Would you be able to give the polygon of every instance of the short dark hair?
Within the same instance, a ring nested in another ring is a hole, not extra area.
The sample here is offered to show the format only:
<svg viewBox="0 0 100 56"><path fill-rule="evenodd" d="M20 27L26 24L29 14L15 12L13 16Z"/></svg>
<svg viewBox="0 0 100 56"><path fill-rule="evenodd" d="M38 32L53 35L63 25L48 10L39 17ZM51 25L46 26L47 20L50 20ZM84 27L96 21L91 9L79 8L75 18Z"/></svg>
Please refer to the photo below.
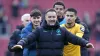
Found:
<svg viewBox="0 0 100 56"><path fill-rule="evenodd" d="M47 10L45 14L47 14L49 12L55 12L56 13L55 9L51 8Z"/></svg>
<svg viewBox="0 0 100 56"><path fill-rule="evenodd" d="M55 6L56 5L62 5L65 10L65 6L63 2L62 1L58 1L53 4L53 9Z"/></svg>
<svg viewBox="0 0 100 56"><path fill-rule="evenodd" d="M66 9L64 13L66 13L68 11L74 12L76 16L77 14L77 10L73 8L69 8L67 9Z"/></svg>
<svg viewBox="0 0 100 56"><path fill-rule="evenodd" d="M41 16L42 16L42 14L40 10L36 9L35 9L31 11L30 16L32 17L36 16L34 17Z"/></svg>

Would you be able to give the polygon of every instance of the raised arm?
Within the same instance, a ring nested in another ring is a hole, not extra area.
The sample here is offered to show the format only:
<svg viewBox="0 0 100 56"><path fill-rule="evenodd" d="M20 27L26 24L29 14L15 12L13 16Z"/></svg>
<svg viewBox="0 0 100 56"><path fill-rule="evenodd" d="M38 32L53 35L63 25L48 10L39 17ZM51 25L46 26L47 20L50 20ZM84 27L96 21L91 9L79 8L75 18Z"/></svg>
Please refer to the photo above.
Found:
<svg viewBox="0 0 100 56"><path fill-rule="evenodd" d="M12 34L9 41L8 48L9 51L14 52L16 50L12 49L11 48L15 45L16 45L19 40L20 40L19 31L20 30L15 30Z"/></svg>
<svg viewBox="0 0 100 56"><path fill-rule="evenodd" d="M82 38L78 38L80 37L74 35L65 29L65 37L67 41L73 44L82 46L83 47L90 47L94 48L94 46L86 40ZM88 46L88 44L89 44L89 45Z"/></svg>
<svg viewBox="0 0 100 56"><path fill-rule="evenodd" d="M21 50L24 46L28 45L28 43L36 41L36 38L39 37L39 29L38 28L33 32L29 34L29 35L24 38L21 39L17 44L18 45L13 46L12 50L14 48L21 48Z"/></svg>

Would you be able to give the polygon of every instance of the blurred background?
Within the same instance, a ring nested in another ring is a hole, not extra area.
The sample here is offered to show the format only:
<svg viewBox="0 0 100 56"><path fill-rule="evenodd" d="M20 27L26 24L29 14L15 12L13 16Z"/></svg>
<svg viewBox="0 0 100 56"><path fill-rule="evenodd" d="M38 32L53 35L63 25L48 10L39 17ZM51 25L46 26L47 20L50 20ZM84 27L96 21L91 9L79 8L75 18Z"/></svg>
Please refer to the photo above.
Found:
<svg viewBox="0 0 100 56"><path fill-rule="evenodd" d="M95 48L93 49L89 49L90 56L100 56L100 47L99 49L100 43L99 45L100 41L100 0L0 0L0 56L11 56L11 53L7 50L7 46L9 41L9 39L12 33L16 28L16 26L21 24L21 20L20 22L21 16L25 13L30 13L31 10L35 8L37 8L41 10L44 15L45 10L49 8L52 8L54 3L54 2L59 1L63 1L65 4L66 8L71 8L69 7L75 8L78 12L78 16L81 20L81 21L85 22L88 26L90 31L90 42L92 42L94 44Z"/></svg>

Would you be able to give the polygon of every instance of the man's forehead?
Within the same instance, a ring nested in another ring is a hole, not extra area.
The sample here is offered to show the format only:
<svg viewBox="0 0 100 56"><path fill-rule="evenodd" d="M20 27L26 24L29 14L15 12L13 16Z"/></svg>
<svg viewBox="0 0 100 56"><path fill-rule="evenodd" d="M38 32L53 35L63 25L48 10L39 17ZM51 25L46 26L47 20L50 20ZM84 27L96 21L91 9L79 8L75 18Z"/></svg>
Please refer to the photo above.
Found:
<svg viewBox="0 0 100 56"><path fill-rule="evenodd" d="M63 8L63 6L61 5L55 5L55 8Z"/></svg>
<svg viewBox="0 0 100 56"><path fill-rule="evenodd" d="M56 12L50 11L45 15L49 15L47 16L52 15L56 15Z"/></svg>
<svg viewBox="0 0 100 56"><path fill-rule="evenodd" d="M64 14L71 14L72 15L76 13L69 11L68 11Z"/></svg>
<svg viewBox="0 0 100 56"><path fill-rule="evenodd" d="M26 18L23 20L30 20L30 18Z"/></svg>
<svg viewBox="0 0 100 56"><path fill-rule="evenodd" d="M37 17L42 17L40 16L32 16L36 18Z"/></svg>

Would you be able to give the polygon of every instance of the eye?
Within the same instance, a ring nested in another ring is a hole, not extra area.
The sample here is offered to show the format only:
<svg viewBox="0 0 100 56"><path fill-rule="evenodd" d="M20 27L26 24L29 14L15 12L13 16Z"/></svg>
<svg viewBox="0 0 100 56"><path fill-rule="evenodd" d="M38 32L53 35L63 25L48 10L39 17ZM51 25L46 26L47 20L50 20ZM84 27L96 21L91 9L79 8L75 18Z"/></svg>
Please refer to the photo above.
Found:
<svg viewBox="0 0 100 56"><path fill-rule="evenodd" d="M25 20L28 22L30 20Z"/></svg>
<svg viewBox="0 0 100 56"><path fill-rule="evenodd" d="M51 16L48 16L48 18L51 18Z"/></svg>
<svg viewBox="0 0 100 56"><path fill-rule="evenodd" d="M33 17L33 19L36 19L36 17Z"/></svg>
<svg viewBox="0 0 100 56"><path fill-rule="evenodd" d="M38 20L40 17L37 17Z"/></svg>
<svg viewBox="0 0 100 56"><path fill-rule="evenodd" d="M54 18L55 18L55 16L51 16Z"/></svg>
<svg viewBox="0 0 100 56"><path fill-rule="evenodd" d="M63 10L61 7L60 10Z"/></svg>
<svg viewBox="0 0 100 56"><path fill-rule="evenodd" d="M55 9L58 10L58 8Z"/></svg>
<svg viewBox="0 0 100 56"><path fill-rule="evenodd" d="M73 17L73 15L70 15L70 17Z"/></svg>
<svg viewBox="0 0 100 56"><path fill-rule="evenodd" d="M68 17L69 17L69 15L65 15Z"/></svg>

